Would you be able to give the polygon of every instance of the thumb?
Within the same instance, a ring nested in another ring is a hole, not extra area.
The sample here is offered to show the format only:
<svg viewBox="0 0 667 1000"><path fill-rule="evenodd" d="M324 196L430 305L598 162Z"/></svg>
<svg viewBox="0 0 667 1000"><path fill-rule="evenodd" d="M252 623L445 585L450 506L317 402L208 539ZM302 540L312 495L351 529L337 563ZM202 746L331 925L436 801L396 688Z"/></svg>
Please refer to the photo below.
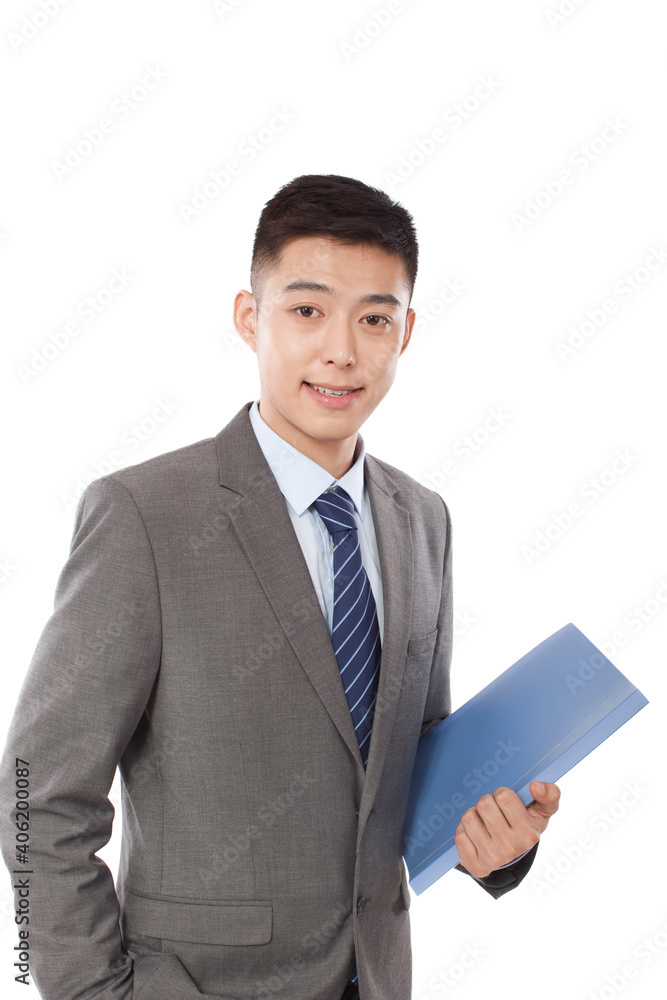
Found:
<svg viewBox="0 0 667 1000"><path fill-rule="evenodd" d="M529 787L535 801L528 806L529 811L547 819L555 813L559 809L560 790L556 784L546 782L532 781Z"/></svg>

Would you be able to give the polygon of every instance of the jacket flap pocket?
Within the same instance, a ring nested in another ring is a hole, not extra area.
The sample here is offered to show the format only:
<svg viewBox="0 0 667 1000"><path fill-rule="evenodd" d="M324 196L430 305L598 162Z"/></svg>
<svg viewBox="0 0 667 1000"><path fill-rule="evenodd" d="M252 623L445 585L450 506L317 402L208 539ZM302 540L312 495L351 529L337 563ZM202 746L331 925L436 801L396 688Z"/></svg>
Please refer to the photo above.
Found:
<svg viewBox="0 0 667 1000"><path fill-rule="evenodd" d="M272 936L272 902L263 900L217 901L190 901L162 896L140 894L128 889L126 893L123 915L124 932L127 938L150 937L166 940L210 944L241 945L264 944L270 941Z"/></svg>

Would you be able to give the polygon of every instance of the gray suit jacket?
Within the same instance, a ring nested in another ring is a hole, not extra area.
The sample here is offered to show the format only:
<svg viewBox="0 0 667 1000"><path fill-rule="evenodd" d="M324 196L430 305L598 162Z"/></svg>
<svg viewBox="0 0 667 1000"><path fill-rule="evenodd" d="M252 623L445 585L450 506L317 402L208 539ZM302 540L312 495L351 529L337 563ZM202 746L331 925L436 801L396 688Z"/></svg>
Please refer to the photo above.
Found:
<svg viewBox="0 0 667 1000"><path fill-rule="evenodd" d="M99 478L87 487L78 505L70 555L58 579L53 614L43 630L20 694L3 755L0 814L2 854L10 871L24 867L16 863L16 757L29 763L30 972L46 1000L189 1000L208 995L227 999L338 1000L349 977L354 946L362 1000L408 1000L411 994L410 897L402 855L401 829L418 737L450 712L449 672L452 636L450 522L443 499L399 470L367 454L364 464L381 562L385 617L381 671L368 766L364 770L329 633L282 496L250 425L248 402L218 435ZM118 765L122 780L122 848L116 887L108 867L95 855L111 835L113 809L107 797ZM514 887L531 866L535 850L517 866L492 875L481 884L495 896Z"/></svg>

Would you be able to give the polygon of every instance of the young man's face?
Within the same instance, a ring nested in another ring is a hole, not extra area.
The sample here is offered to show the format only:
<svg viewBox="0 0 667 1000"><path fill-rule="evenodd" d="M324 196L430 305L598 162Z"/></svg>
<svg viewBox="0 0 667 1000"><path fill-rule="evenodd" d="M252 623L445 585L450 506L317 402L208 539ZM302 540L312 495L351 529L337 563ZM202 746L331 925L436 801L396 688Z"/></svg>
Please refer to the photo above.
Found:
<svg viewBox="0 0 667 1000"><path fill-rule="evenodd" d="M309 236L296 238L284 247L279 266L267 275L257 315L254 299L248 291L239 292L235 301L235 323L241 336L257 354L261 386L259 407L262 419L284 439L339 478L351 464L358 430L388 392L394 380L398 358L409 343L416 313L408 307L407 275L402 259L373 246L340 246L325 237ZM310 386L354 390L343 396L331 396L318 392Z"/></svg>

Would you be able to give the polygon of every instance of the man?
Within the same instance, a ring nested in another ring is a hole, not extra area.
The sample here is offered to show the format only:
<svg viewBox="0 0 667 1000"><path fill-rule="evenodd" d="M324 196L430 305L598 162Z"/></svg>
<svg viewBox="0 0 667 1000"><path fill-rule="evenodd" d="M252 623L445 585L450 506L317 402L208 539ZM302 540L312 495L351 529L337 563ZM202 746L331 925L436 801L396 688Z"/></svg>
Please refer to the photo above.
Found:
<svg viewBox="0 0 667 1000"><path fill-rule="evenodd" d="M70 556L59 578L53 615L43 631L19 699L2 762L2 848L7 867L30 871L29 951L32 975L46 1000L190 1000L209 993L226 1000L276 996L280 1000L409 1000L411 987L410 898L401 850L401 829L418 738L450 712L449 675L452 635L450 518L443 499L396 468L366 453L359 429L390 389L416 319L409 305L417 269L417 243L410 215L381 192L352 178L303 176L284 186L262 211L253 249L251 290L237 293L234 315L238 333L257 355L261 394L212 437L102 477L87 487L77 509ZM558 787L532 785L529 809L507 788L485 796L463 816L456 839L463 869L495 897L515 887L530 868L541 832L558 805ZM107 797L118 764L122 780L123 834L117 885L96 853L110 838L113 810ZM29 843L17 848L17 787L29 789Z"/></svg>

